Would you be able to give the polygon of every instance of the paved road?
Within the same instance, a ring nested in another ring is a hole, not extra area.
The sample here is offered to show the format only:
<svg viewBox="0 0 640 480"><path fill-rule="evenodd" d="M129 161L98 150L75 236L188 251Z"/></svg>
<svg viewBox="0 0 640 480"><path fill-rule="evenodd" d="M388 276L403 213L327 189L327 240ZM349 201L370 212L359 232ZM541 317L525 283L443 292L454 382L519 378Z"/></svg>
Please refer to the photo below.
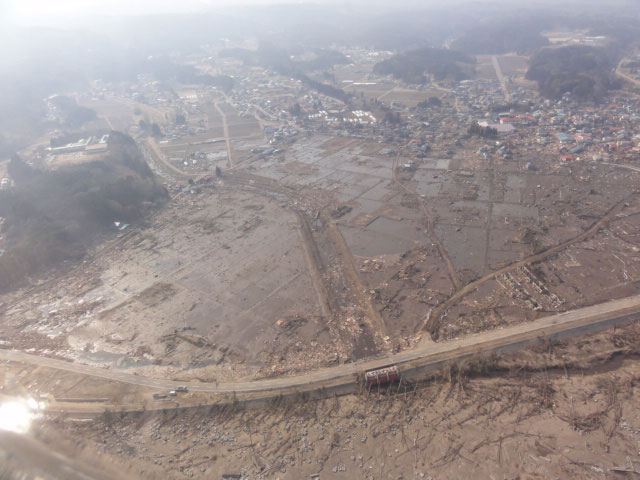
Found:
<svg viewBox="0 0 640 480"><path fill-rule="evenodd" d="M511 95L507 87L506 82L502 73L497 57L492 55L492 61L496 75L501 85L505 96L505 100L509 102L511 101Z"/></svg>
<svg viewBox="0 0 640 480"><path fill-rule="evenodd" d="M215 107L218 112L221 116L223 121L223 129L224 133L228 159L228 167L232 168L234 165L232 157L231 140L228 125L226 113L222 109L219 104L220 103L215 102Z"/></svg>
<svg viewBox="0 0 640 480"><path fill-rule="evenodd" d="M148 151L155 156L159 163L162 164L162 167L167 169L170 174L177 175L177 179L184 181L186 178L196 176L193 174L187 173L173 165L168 161L158 145L155 139L148 137L145 144L149 147Z"/></svg>
<svg viewBox="0 0 640 480"><path fill-rule="evenodd" d="M422 346L412 350L357 362L322 369L302 375L244 382L207 383L181 382L140 376L120 371L109 370L8 350L0 350L0 359L37 365L132 384L166 390L173 389L179 385L187 385L191 391L201 392L249 394L262 393L264 397L274 397L295 392L307 392L344 385L354 384L356 374L390 364L397 364L401 370L438 368L443 362L459 360L469 356L522 345L526 342L561 333L578 334L595 327L604 327L640 318L640 295L630 297L543 318L536 321L466 337L458 340Z"/></svg>

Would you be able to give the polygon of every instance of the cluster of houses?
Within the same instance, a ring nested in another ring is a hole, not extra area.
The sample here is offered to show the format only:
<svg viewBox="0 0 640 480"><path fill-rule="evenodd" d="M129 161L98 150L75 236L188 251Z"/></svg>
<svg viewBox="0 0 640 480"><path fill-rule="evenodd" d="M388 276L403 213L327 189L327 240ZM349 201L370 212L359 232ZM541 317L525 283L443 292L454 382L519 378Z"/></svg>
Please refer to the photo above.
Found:
<svg viewBox="0 0 640 480"><path fill-rule="evenodd" d="M483 157L496 153L508 158L528 150L565 161L573 161L584 158L606 160L631 156L640 150L640 101L633 97L615 96L598 105L584 105L566 95L556 101L541 98L526 88L510 83L508 99L498 80L477 79L448 84L441 102L426 102L414 107L392 104L370 99L365 103L358 101L355 108L303 85L299 80L276 74L268 69L247 66L231 62L228 73L234 76L235 88L225 98L241 116L258 118L270 147L267 152L279 151L300 135L317 133L367 139L396 146L409 144L416 156L423 156L434 149L451 154L461 146L472 122L496 130L502 151L494 148L480 152ZM165 139L170 141L188 135L203 133L207 128L200 100L217 94L209 87L201 87L193 100L173 95L152 78L140 77L137 87L131 90L131 94L160 105L180 107L191 121L182 125L166 123ZM349 58L374 63L375 59L370 58L363 52L349 52ZM367 78L372 84L381 80L370 74ZM389 121L383 112L390 112L395 121ZM63 149L86 148L67 144Z"/></svg>

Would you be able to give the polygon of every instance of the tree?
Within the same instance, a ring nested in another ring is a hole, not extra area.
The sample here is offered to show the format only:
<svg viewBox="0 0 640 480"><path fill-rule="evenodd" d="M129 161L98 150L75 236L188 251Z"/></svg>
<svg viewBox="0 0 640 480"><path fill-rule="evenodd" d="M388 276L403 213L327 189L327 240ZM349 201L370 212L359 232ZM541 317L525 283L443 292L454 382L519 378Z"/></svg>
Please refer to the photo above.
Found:
<svg viewBox="0 0 640 480"><path fill-rule="evenodd" d="M422 108L426 108L430 107L435 106L437 107L442 106L442 102L438 97L432 96L432 97L417 104L417 107Z"/></svg>
<svg viewBox="0 0 640 480"><path fill-rule="evenodd" d="M389 110L390 111L386 111L383 120L384 123L388 123L394 125L399 124L401 121L400 113Z"/></svg>
<svg viewBox="0 0 640 480"><path fill-rule="evenodd" d="M151 126L151 132L152 136L157 138L162 136L162 132L158 124L154 122Z"/></svg>
<svg viewBox="0 0 640 480"><path fill-rule="evenodd" d="M498 133L497 129L488 126L484 127L480 126L475 120L470 126L467 132L472 135L476 135L481 137L486 138L496 137Z"/></svg>
<svg viewBox="0 0 640 480"><path fill-rule="evenodd" d="M8 172L11 177L16 183L16 184L20 184L30 180L37 174L37 171L25 162L19 155L15 154L12 157L8 165Z"/></svg>
<svg viewBox="0 0 640 480"><path fill-rule="evenodd" d="M118 132L111 132L109 139L109 156L101 160L66 166L53 170L37 170L28 165L18 155L12 158L8 167L10 174L16 181L15 188L0 190L0 216L4 218L3 227L5 254L0 256L0 291L15 288L32 276L64 260L75 261L84 255L88 246L100 239L100 233L112 231L114 221L132 222L141 218L152 205L158 205L168 198L166 190L158 183L133 138Z"/></svg>
<svg viewBox="0 0 640 480"><path fill-rule="evenodd" d="M289 111L293 117L294 116L298 117L301 115L302 111L300 106L299 103L296 102L293 106L289 108Z"/></svg>
<svg viewBox="0 0 640 480"><path fill-rule="evenodd" d="M468 71L475 62L474 58L456 50L433 48L423 48L398 54L390 58L377 63L373 68L374 73L381 75L392 75L407 83L422 84L427 82L427 74L433 75L437 79L443 79L448 77L460 80L468 77Z"/></svg>
<svg viewBox="0 0 640 480"><path fill-rule="evenodd" d="M65 117L65 121L68 125L73 126L79 126L85 123L95 120L97 116L96 112L92 109L85 107L79 106L75 106L66 113Z"/></svg>
<svg viewBox="0 0 640 480"><path fill-rule="evenodd" d="M527 79L537 81L540 94L548 98L557 99L569 91L577 100L586 101L599 101L608 91L619 87L619 82L611 72L617 63L619 53L615 46L608 48L575 45L566 47L542 49L530 58L530 65L526 75Z"/></svg>

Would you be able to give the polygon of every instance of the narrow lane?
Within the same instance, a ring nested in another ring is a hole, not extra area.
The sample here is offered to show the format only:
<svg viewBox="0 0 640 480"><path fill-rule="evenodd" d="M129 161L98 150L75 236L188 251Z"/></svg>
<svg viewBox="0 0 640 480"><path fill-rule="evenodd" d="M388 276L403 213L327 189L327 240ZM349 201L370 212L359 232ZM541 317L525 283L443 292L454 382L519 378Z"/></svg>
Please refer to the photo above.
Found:
<svg viewBox="0 0 640 480"><path fill-rule="evenodd" d="M494 54L492 57L492 61L496 75L500 83L504 93L506 102L511 102L511 95L507 87L506 82L497 58Z"/></svg>
<svg viewBox="0 0 640 480"><path fill-rule="evenodd" d="M427 235L436 246L440 255L447 267L448 275L456 291L459 291L462 287L455 268L448 252L435 231L435 220L426 205L424 199L414 190L410 188L397 178L397 171L399 160L403 150L400 149L392 165L392 180L398 185L407 193L415 198L418 203L427 223ZM402 148L405 149L410 145L410 142Z"/></svg>
<svg viewBox="0 0 640 480"><path fill-rule="evenodd" d="M223 128L225 139L227 151L228 161L228 167L231 168L235 165L232 158L231 141L228 125L226 113L223 111L218 102L216 102L215 107L221 116L223 121Z"/></svg>

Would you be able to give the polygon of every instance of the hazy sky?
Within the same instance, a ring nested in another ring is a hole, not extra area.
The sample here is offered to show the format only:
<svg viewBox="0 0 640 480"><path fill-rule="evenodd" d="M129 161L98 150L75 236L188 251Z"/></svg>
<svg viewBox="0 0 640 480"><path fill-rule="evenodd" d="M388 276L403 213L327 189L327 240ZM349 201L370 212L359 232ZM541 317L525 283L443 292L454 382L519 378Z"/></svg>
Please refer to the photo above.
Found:
<svg viewBox="0 0 640 480"><path fill-rule="evenodd" d="M3 20L24 25L38 24L51 25L58 24L62 26L73 24L86 18L96 20L100 15L143 14L201 11L223 6L248 4L303 3L310 0L0 0L0 16Z"/></svg>

